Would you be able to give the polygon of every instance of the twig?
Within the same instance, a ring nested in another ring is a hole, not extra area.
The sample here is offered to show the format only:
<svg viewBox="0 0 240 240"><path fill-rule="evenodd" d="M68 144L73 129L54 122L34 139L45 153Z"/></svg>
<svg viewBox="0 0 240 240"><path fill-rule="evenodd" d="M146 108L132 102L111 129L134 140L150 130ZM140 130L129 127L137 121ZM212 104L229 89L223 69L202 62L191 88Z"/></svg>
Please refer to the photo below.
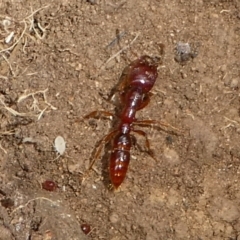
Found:
<svg viewBox="0 0 240 240"><path fill-rule="evenodd" d="M8 80L8 77L1 75L0 74L0 79Z"/></svg>
<svg viewBox="0 0 240 240"><path fill-rule="evenodd" d="M23 20L25 27L24 25L24 29L21 35L18 40L14 43L8 48L1 50L0 49L0 53L5 52L11 50L17 45L24 35L26 31L27 27L27 23L24 21Z"/></svg>
<svg viewBox="0 0 240 240"><path fill-rule="evenodd" d="M224 116L224 117L226 120L238 125L240 124L236 121L228 118L229 117Z"/></svg>
<svg viewBox="0 0 240 240"><path fill-rule="evenodd" d="M55 202L50 199L43 197L36 197L38 198L30 199L26 204L22 205L21 205L14 209L11 213L12 214L20 209L21 209L25 207L30 203L37 200L45 200L50 202L54 205L59 205L55 200Z"/></svg>
<svg viewBox="0 0 240 240"><path fill-rule="evenodd" d="M111 46L115 45L115 43L121 39L126 33L125 31L123 32L118 34L116 38L111 41L106 47L106 48L113 47Z"/></svg>
<svg viewBox="0 0 240 240"><path fill-rule="evenodd" d="M38 122L39 121L43 115L46 110L50 107L52 110L56 110L57 108L47 101L46 92L48 91L48 87L47 89L43 90L28 94L23 94L25 95L20 96L17 102L18 103L19 103L29 97L32 97L33 99L33 103L30 109L33 109L32 113L21 113L7 106L1 98L0 97L0 102L4 107L4 108L15 116L19 116L24 117L28 116L29 117L37 117ZM39 94L40 92L43 96L44 102L47 106L44 109L40 109L38 105L38 101L35 97L36 94ZM36 112L39 114L34 114L34 112ZM26 93L26 91L24 92Z"/></svg>
<svg viewBox="0 0 240 240"><path fill-rule="evenodd" d="M28 16L23 19L29 18L34 16L33 15L45 8L49 7L51 5L47 5L45 6L44 6L38 9L33 12Z"/></svg>
<svg viewBox="0 0 240 240"><path fill-rule="evenodd" d="M137 39L139 37L140 33L138 33L135 37L129 44L125 46L115 54L112 56L101 66L100 70L102 70L108 63L119 55L124 51L128 49Z"/></svg>
<svg viewBox="0 0 240 240"><path fill-rule="evenodd" d="M15 132L12 130L4 132L0 132L0 135L13 135Z"/></svg>
<svg viewBox="0 0 240 240"><path fill-rule="evenodd" d="M7 152L2 146L0 142L0 149L3 150L4 153L7 154Z"/></svg>
<svg viewBox="0 0 240 240"><path fill-rule="evenodd" d="M6 105L2 100L0 97L0 101L6 110L13 114L15 116L19 116L23 117L30 116L34 116L34 115L27 113L21 113L11 108L6 106Z"/></svg>
<svg viewBox="0 0 240 240"><path fill-rule="evenodd" d="M14 77L15 75L15 74L12 67L10 63L6 57L5 54L2 54L2 56L9 66L11 72Z"/></svg>

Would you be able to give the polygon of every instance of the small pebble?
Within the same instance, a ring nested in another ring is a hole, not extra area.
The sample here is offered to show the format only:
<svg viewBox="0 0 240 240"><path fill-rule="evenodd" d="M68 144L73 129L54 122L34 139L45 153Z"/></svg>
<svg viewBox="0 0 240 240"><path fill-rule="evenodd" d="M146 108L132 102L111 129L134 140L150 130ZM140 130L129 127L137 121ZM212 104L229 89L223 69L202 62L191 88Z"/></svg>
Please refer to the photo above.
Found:
<svg viewBox="0 0 240 240"><path fill-rule="evenodd" d="M164 149L164 153L163 153L165 157L169 164L174 165L176 165L180 163L180 159L178 153L174 150L167 147Z"/></svg>
<svg viewBox="0 0 240 240"><path fill-rule="evenodd" d="M42 183L42 187L44 190L51 191L55 191L57 188L57 184L54 182L50 180L46 180L46 181Z"/></svg>
<svg viewBox="0 0 240 240"><path fill-rule="evenodd" d="M119 221L119 217L116 213L112 213L109 218L110 222L114 224L118 222Z"/></svg>
<svg viewBox="0 0 240 240"><path fill-rule="evenodd" d="M61 155L63 155L63 154L65 151L66 147L66 143L63 137L59 136L58 135L55 139L54 144L54 146L57 152Z"/></svg>
<svg viewBox="0 0 240 240"><path fill-rule="evenodd" d="M89 225L85 223L86 224L81 224L81 228L82 230L86 235L90 233L91 229L90 225Z"/></svg>
<svg viewBox="0 0 240 240"><path fill-rule="evenodd" d="M96 0L88 0L86 1L93 5L98 4L98 1Z"/></svg>
<svg viewBox="0 0 240 240"><path fill-rule="evenodd" d="M237 78L236 78L232 79L232 80L230 84L230 87L233 88L237 88L238 86L238 82L239 82Z"/></svg>

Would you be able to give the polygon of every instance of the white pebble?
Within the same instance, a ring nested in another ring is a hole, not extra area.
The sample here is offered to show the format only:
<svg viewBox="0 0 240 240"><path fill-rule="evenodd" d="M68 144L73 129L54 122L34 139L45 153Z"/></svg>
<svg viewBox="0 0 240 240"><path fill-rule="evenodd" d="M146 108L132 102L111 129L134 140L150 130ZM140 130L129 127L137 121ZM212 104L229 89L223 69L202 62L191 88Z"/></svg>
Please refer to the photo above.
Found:
<svg viewBox="0 0 240 240"><path fill-rule="evenodd" d="M63 137L59 136L58 135L55 139L54 144L54 146L57 152L61 155L63 155L63 154L65 151L66 147L66 143Z"/></svg>
<svg viewBox="0 0 240 240"><path fill-rule="evenodd" d="M5 43L8 44L12 41L14 34L14 32L11 32L5 39Z"/></svg>
<svg viewBox="0 0 240 240"><path fill-rule="evenodd" d="M238 79L236 78L232 79L232 80L230 84L230 87L233 88L237 88L239 83Z"/></svg>
<svg viewBox="0 0 240 240"><path fill-rule="evenodd" d="M109 216L109 218L110 222L114 224L118 222L119 220L119 216L117 214L113 213Z"/></svg>

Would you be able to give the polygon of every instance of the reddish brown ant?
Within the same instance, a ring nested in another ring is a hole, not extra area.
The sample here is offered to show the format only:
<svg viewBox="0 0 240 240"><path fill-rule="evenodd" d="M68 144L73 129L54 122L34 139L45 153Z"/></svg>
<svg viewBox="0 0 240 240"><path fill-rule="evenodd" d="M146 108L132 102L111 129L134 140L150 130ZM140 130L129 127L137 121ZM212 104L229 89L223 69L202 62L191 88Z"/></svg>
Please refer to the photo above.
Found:
<svg viewBox="0 0 240 240"><path fill-rule="evenodd" d="M145 137L146 141L146 146L151 156L153 157L150 147L149 141L145 132L141 130L135 130L132 125L143 126L160 125L170 127L173 129L178 130L177 129L166 123L154 120L137 120L135 116L136 112L147 106L150 101L151 92L150 92L158 76L158 72L157 69L160 62L160 58L155 58L145 55L132 62L124 69L118 89L120 95L121 105L121 110L119 116L119 123L117 128L105 136L100 142L89 168L91 169L95 161L99 156L104 145L112 139L113 139L109 168L110 179L114 188L118 188L122 183L125 178L130 160L130 151L133 142L131 136L131 131ZM104 111L94 111L84 117L87 118L114 117L114 114Z"/></svg>

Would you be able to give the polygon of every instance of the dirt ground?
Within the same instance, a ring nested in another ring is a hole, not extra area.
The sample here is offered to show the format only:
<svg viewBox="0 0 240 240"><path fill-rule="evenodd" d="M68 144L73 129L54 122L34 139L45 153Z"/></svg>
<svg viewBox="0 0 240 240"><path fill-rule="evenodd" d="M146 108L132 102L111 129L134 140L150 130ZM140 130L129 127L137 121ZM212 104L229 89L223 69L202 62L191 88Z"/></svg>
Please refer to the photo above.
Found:
<svg viewBox="0 0 240 240"><path fill-rule="evenodd" d="M35 240L78 239L135 240L175 240L186 239L199 240L220 239L235 240L240 239L240 117L239 97L240 73L240 0L152 0L146 1L88 0L36 0L0 0L0 154L0 239ZM125 66L140 55L160 56L160 44L165 44L165 52L150 104L137 114L138 119L154 119L164 121L184 131L183 135L152 128L145 128L155 154L156 161L145 152L144 139L137 137L137 146L132 149L130 166L125 181L117 191L109 190L108 168L109 146L103 150L101 160L96 162L94 169L85 176L96 145L116 124L108 120L100 119L79 120L83 116L94 110L102 109L115 112L115 104L106 100L116 85ZM182 62L175 61L177 44L188 43L195 58ZM57 136L62 136L66 143L66 151L59 156L54 147L54 141ZM47 191L42 188L42 183L48 179L58 184L57 191ZM91 225L91 232L86 236L79 227L85 223Z"/></svg>

